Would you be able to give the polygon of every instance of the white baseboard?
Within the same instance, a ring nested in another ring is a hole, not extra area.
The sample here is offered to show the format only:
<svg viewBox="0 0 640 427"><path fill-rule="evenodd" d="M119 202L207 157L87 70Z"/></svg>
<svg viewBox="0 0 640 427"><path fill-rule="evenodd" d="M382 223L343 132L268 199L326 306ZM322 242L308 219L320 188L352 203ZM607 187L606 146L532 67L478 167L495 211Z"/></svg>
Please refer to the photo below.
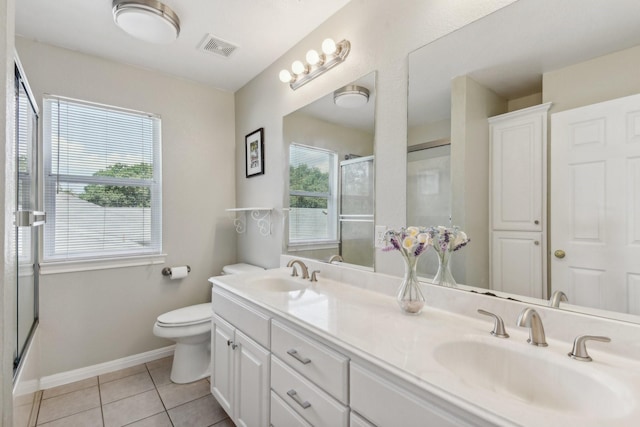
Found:
<svg viewBox="0 0 640 427"><path fill-rule="evenodd" d="M93 377L115 371L145 363L172 355L175 349L175 345L169 346L143 353L138 354L115 360L73 370L43 377L40 380L40 389L43 390Z"/></svg>

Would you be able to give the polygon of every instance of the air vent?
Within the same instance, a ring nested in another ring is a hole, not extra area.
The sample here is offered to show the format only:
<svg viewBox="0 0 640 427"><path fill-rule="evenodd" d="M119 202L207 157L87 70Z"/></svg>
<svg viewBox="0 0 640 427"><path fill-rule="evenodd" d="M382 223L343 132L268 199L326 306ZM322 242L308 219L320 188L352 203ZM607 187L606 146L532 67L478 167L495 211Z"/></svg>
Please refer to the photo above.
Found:
<svg viewBox="0 0 640 427"><path fill-rule="evenodd" d="M207 34L199 45L198 50L227 58L231 56L238 47L230 43L217 38L210 34Z"/></svg>

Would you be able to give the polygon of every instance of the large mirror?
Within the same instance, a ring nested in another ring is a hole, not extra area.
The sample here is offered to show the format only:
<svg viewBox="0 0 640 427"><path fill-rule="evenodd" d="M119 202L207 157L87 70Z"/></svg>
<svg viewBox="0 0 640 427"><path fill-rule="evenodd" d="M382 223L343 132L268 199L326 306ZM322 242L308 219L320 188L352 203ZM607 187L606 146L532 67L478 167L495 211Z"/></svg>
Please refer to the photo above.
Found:
<svg viewBox="0 0 640 427"><path fill-rule="evenodd" d="M283 134L288 156L288 182L284 205L289 208L285 232L286 244L285 253L327 261L333 260L356 266L373 269L374 265L374 155L375 73L372 73L336 90L283 118Z"/></svg>
<svg viewBox="0 0 640 427"><path fill-rule="evenodd" d="M628 153L611 163L607 157L619 151L602 142L613 124L604 126L591 105L608 102L640 93L640 28L636 19L640 14L640 2L633 0L589 2L588 7L582 0L521 0L409 54L407 223L411 225L458 225L467 232L472 242L453 257L452 271L460 287L547 305L554 292L561 290L568 296L568 302L560 301L558 307L640 323L640 260L638 250L640 175L636 160L640 154L640 116L632 111L640 111L638 97L627 110L622 126ZM541 217L535 219L539 237L526 239L527 234L518 234L518 243L511 248L526 247L525 256L500 265L499 234L494 229L496 212L522 206L495 204L499 185L514 187L521 180L512 166L496 171L498 159L511 166L521 164L529 154L508 152L512 147L501 144L509 140L504 131L519 115L541 110L544 120L539 126L544 142L535 171L541 171L538 183L541 194ZM561 158L559 152L570 144L580 144L593 154L597 145L604 147L591 161ZM432 277L438 264L433 254L425 254L418 269L425 278ZM618 207L602 205L614 192L624 193ZM601 254L581 263L577 260L594 247L602 247ZM609 249L614 229L623 248ZM557 243L562 230L574 232L566 243ZM617 175L621 182L611 185L613 168L626 171ZM519 286L533 276L536 290ZM628 264L607 261L612 255ZM507 138L496 142L500 122L500 138ZM500 280L504 273L510 280Z"/></svg>

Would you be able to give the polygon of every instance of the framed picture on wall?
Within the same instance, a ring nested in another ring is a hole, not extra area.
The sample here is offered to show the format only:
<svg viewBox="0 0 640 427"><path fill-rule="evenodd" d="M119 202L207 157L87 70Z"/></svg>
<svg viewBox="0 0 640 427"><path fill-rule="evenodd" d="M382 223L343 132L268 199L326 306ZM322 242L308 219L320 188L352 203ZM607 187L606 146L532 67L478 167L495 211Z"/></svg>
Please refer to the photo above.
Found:
<svg viewBox="0 0 640 427"><path fill-rule="evenodd" d="M265 169L264 164L264 132L263 127L245 136L246 177L247 178L263 174Z"/></svg>

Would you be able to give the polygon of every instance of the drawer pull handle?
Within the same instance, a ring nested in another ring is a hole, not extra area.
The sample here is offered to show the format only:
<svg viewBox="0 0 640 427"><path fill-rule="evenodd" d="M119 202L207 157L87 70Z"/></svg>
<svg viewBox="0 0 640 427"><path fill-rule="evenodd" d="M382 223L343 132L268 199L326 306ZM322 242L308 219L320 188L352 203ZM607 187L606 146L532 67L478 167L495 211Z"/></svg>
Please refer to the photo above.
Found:
<svg viewBox="0 0 640 427"><path fill-rule="evenodd" d="M287 355L288 354L293 357L300 362L305 365L311 362L311 360L310 359L305 357L301 357L297 351L298 350L292 349L291 349L287 351Z"/></svg>
<svg viewBox="0 0 640 427"><path fill-rule="evenodd" d="M287 392L288 397L289 396L298 404L304 409L310 408L311 404L307 401L302 401L295 390L293 389L292 389Z"/></svg>

